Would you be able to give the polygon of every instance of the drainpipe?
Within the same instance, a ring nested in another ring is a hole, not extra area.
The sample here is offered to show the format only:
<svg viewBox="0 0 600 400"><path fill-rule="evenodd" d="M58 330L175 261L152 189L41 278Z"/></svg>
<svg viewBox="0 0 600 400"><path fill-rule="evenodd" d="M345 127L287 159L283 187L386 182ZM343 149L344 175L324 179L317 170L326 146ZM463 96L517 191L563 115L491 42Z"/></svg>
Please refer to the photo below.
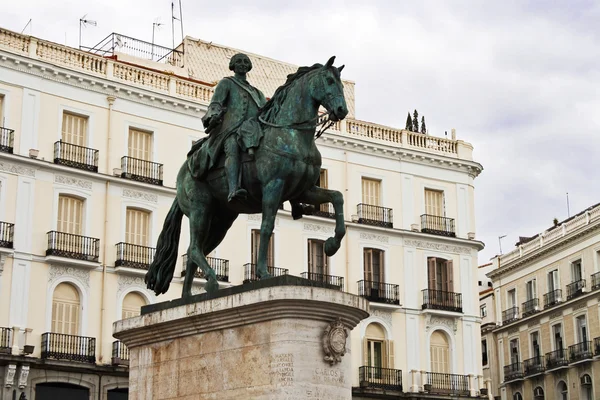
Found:
<svg viewBox="0 0 600 400"><path fill-rule="evenodd" d="M344 211L345 219L348 220L347 216L350 215L346 212L349 210L347 198L348 194L348 153L346 150L344 153L344 161L345 171L344 169L345 177L345 186L343 195L344 197ZM349 287L350 283L349 276L350 270L349 247L350 247L348 243L349 239L348 229L346 227L346 243L345 247L346 251L345 250L346 256L346 275L348 283L347 284Z"/></svg>

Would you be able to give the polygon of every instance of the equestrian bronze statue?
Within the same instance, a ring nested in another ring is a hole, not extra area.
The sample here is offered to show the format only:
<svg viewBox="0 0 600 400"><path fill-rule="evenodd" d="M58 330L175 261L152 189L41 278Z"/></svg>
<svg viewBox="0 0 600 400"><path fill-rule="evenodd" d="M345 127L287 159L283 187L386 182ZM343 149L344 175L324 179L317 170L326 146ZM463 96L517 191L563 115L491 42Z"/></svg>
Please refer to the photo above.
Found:
<svg viewBox="0 0 600 400"><path fill-rule="evenodd" d="M317 64L310 67L301 67L279 88L268 102L260 91L248 83L245 75L253 68L250 60L245 54L236 54L231 60L229 67L235 76L223 78L217 86L206 114L202 119L205 131L209 136L196 143L190 151L177 176L177 195L167 215L157 245L155 257L145 278L148 287L158 294L166 293L175 271L183 214L189 218L190 240L182 297L190 296L194 275L200 266L207 281L205 289L209 293L219 290L215 272L209 265L206 256L218 246L239 214L263 213L256 273L259 280L271 277L267 269L268 246L279 207L284 201L291 201L294 218L300 218L304 205L318 206L324 203L333 203L336 224L334 236L327 239L324 248L326 255L331 256L337 252L346 231L343 210L343 195L338 191L316 187L321 167L321 156L315 143L315 133L322 120L318 112L321 106L327 111L327 120L331 123L344 119L348 113L340 75L343 67L333 67L335 57L331 57L325 65Z"/></svg>

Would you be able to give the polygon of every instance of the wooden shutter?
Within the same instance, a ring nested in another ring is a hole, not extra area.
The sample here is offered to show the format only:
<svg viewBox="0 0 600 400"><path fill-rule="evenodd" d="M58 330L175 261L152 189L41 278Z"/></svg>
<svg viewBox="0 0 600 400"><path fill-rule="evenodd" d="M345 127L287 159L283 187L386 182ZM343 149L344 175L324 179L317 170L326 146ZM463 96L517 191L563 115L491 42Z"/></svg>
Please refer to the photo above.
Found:
<svg viewBox="0 0 600 400"><path fill-rule="evenodd" d="M309 272L319 274L328 275L328 258L324 252L324 241L315 239L308 239L308 250L309 258L308 262L309 266Z"/></svg>
<svg viewBox="0 0 600 400"><path fill-rule="evenodd" d="M369 344L366 335L363 339L363 364L361 365L366 366L368 366L370 361L369 360L368 348Z"/></svg>
<svg viewBox="0 0 600 400"><path fill-rule="evenodd" d="M130 318L132 317L139 316L141 311L142 306L146 305L146 301L141 295L137 293L131 292L125 296L123 302L122 315L122 319Z"/></svg>
<svg viewBox="0 0 600 400"><path fill-rule="evenodd" d="M150 213L146 211L132 208L127 208L126 217L126 223L125 242L129 244L144 246L148 246L149 242L150 220Z"/></svg>
<svg viewBox="0 0 600 400"><path fill-rule="evenodd" d="M251 232L251 264L257 264L260 245L260 230L254 228ZM274 267L274 238L275 234L273 232L269 241L267 257L267 267Z"/></svg>
<svg viewBox="0 0 600 400"><path fill-rule="evenodd" d="M0 95L0 127L5 127L4 124L5 124L4 119L4 96L2 95Z"/></svg>
<svg viewBox="0 0 600 400"><path fill-rule="evenodd" d="M436 258L432 257L431 257L427 259L428 267L428 289L431 290L435 290L437 289L436 278Z"/></svg>
<svg viewBox="0 0 600 400"><path fill-rule="evenodd" d="M446 337L441 331L436 331L432 333L430 340L430 357L431 371L438 373L449 373L449 346L448 341Z"/></svg>
<svg viewBox="0 0 600 400"><path fill-rule="evenodd" d="M362 178L362 203L375 206L381 206L381 200L380 196L381 188L381 181L367 178Z"/></svg>
<svg viewBox="0 0 600 400"><path fill-rule="evenodd" d="M453 261L451 260L447 260L445 261L446 267L446 280L447 278L446 285L446 289L444 289L448 292L452 292L454 291L453 284Z"/></svg>
<svg viewBox="0 0 600 400"><path fill-rule="evenodd" d="M443 192L429 189L425 189L425 196L426 214L436 216L440 216L440 217L444 216L443 205Z"/></svg>
<svg viewBox="0 0 600 400"><path fill-rule="evenodd" d="M131 157L147 161L152 161L151 147L152 149L152 133L138 130L133 128L129 128L128 149L128 156Z"/></svg>
<svg viewBox="0 0 600 400"><path fill-rule="evenodd" d="M57 231L70 234L81 235L82 233L83 207L83 200L69 196L59 195L57 227Z"/></svg>
<svg viewBox="0 0 600 400"><path fill-rule="evenodd" d="M371 281L373 280L372 261L372 250L370 249L364 249L363 251L364 265L364 280L367 281Z"/></svg>
<svg viewBox="0 0 600 400"><path fill-rule="evenodd" d="M56 333L74 335L79 334L79 321L80 305L79 294L75 288L71 285L66 283L61 283L54 290L52 306L52 321L51 332Z"/></svg>
<svg viewBox="0 0 600 400"><path fill-rule="evenodd" d="M388 340L387 343L387 351L388 349L387 358L387 368L395 369L394 368L395 359L394 350L394 344L393 340Z"/></svg>
<svg viewBox="0 0 600 400"><path fill-rule="evenodd" d="M63 111L62 130L62 141L71 144L85 147L87 143L86 137L88 117L86 117L64 112Z"/></svg>

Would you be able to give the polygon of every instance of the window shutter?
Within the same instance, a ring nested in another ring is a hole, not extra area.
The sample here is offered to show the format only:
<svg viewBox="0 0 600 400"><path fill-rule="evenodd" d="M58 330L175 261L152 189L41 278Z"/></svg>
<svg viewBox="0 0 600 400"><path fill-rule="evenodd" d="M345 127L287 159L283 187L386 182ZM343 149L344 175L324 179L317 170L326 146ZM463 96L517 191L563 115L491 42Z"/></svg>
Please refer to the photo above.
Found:
<svg viewBox="0 0 600 400"><path fill-rule="evenodd" d="M321 169L320 172L319 181L318 179L317 185L318 187L326 189L328 188L327 170L325 169Z"/></svg>
<svg viewBox="0 0 600 400"><path fill-rule="evenodd" d="M369 362L368 351L368 341L366 337L364 337L363 340L363 366L367 366L371 364Z"/></svg>
<svg viewBox="0 0 600 400"><path fill-rule="evenodd" d="M385 282L384 271L384 251L382 250L378 250L379 264L379 269L378 273L379 279L378 277L378 282L384 283Z"/></svg>
<svg viewBox="0 0 600 400"><path fill-rule="evenodd" d="M432 257L431 257L427 259L428 265L428 289L431 290L436 290L437 287L436 282L436 258Z"/></svg>
<svg viewBox="0 0 600 400"><path fill-rule="evenodd" d="M126 295L123 301L122 314L122 319L125 319L141 315L140 314L142 306L146 305L146 301L140 294L132 292Z"/></svg>
<svg viewBox="0 0 600 400"><path fill-rule="evenodd" d="M269 241L268 251L267 260L267 266L273 267L275 263L274 262L274 239L275 233L272 233L270 238Z"/></svg>
<svg viewBox="0 0 600 400"><path fill-rule="evenodd" d="M260 231L255 229L254 228L251 232L251 261L252 265L257 263L258 255L258 251L260 240Z"/></svg>
<svg viewBox="0 0 600 400"><path fill-rule="evenodd" d="M71 144L79 146L86 146L87 121L87 117L79 116L65 112L63 113L62 130L62 141Z"/></svg>
<svg viewBox="0 0 600 400"><path fill-rule="evenodd" d="M308 242L308 272L310 273L314 273L314 265L313 258L314 260L313 251L313 245L312 240L309 239Z"/></svg>
<svg viewBox="0 0 600 400"><path fill-rule="evenodd" d="M367 281L371 281L372 279L372 264L371 260L372 256L372 252L371 249L364 249L363 251L364 265L364 280Z"/></svg>
<svg viewBox="0 0 600 400"><path fill-rule="evenodd" d="M328 275L330 274L329 269L329 257L325 254L324 247L324 243L322 243L320 248L322 261L323 263L323 274Z"/></svg>
<svg viewBox="0 0 600 400"><path fill-rule="evenodd" d="M362 203L375 206L380 206L380 199L381 181L367 178L362 178Z"/></svg>
<svg viewBox="0 0 600 400"><path fill-rule="evenodd" d="M150 213L146 211L137 209L127 208L126 217L126 230L125 241L126 243L140 246L148 246L149 242Z"/></svg>
<svg viewBox="0 0 600 400"><path fill-rule="evenodd" d="M57 227L57 231L77 235L82 235L82 228L83 200L78 199L73 197L60 195L59 197Z"/></svg>
<svg viewBox="0 0 600 400"><path fill-rule="evenodd" d="M151 154L152 134L149 132L145 132L131 128L129 129L128 148L128 156L130 157L139 159L147 161L151 161Z"/></svg>
<svg viewBox="0 0 600 400"><path fill-rule="evenodd" d="M4 96L0 95L0 127L4 127L4 106Z"/></svg>
<svg viewBox="0 0 600 400"><path fill-rule="evenodd" d="M447 283L447 290L448 292L452 292L454 291L453 284L453 261L451 260L447 260L446 263Z"/></svg>
<svg viewBox="0 0 600 400"><path fill-rule="evenodd" d="M393 369L395 364L394 363L394 344L393 340L389 340L388 343L388 368L389 368Z"/></svg>
<svg viewBox="0 0 600 400"><path fill-rule="evenodd" d="M80 301L79 303L79 295L75 288L69 284L65 283L61 283L56 288L53 295L52 310L52 332L57 333L73 335L78 335Z"/></svg>

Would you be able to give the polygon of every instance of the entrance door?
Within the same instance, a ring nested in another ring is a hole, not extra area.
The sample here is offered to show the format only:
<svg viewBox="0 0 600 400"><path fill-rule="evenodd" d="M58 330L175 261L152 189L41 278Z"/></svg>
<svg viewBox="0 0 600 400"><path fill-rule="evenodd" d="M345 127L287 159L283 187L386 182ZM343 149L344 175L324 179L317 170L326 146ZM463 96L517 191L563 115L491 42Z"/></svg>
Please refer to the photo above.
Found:
<svg viewBox="0 0 600 400"><path fill-rule="evenodd" d="M35 398L37 400L89 400L90 396L89 389L75 385L63 383L44 383L36 385Z"/></svg>

